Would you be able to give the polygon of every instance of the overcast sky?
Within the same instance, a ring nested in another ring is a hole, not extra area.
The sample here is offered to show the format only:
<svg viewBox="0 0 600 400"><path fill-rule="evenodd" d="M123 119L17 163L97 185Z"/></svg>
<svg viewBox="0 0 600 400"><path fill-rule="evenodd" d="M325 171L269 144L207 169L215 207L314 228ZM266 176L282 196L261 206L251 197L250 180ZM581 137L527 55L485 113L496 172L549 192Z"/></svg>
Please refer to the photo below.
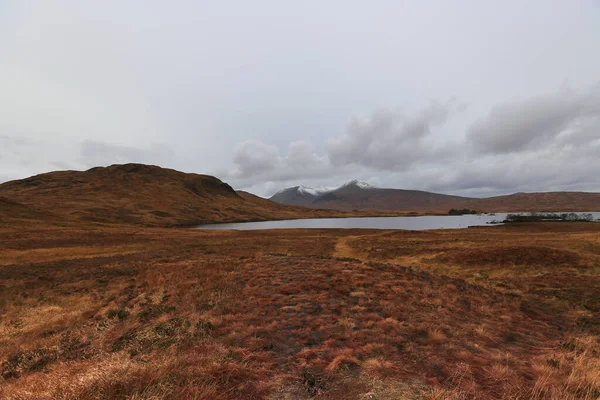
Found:
<svg viewBox="0 0 600 400"><path fill-rule="evenodd" d="M575 190L600 191L600 2L596 1L281 1L19 1L0 0L0 182L54 170L75 169L129 162L139 162L217 176L235 187L266 196L283 187L297 184L333 186L355 178L384 187L411 188L478 196L527 191Z"/></svg>

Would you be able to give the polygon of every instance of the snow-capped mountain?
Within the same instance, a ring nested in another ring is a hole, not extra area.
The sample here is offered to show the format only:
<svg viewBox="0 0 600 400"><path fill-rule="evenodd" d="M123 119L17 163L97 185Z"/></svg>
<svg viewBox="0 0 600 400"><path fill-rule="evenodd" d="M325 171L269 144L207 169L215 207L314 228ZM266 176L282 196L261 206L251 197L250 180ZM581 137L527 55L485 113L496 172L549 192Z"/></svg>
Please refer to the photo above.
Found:
<svg viewBox="0 0 600 400"><path fill-rule="evenodd" d="M315 188L302 185L289 187L275 193L270 199L271 200L281 204L309 206L317 198L323 194L332 190L331 188L325 187L317 187Z"/></svg>
<svg viewBox="0 0 600 400"><path fill-rule="evenodd" d="M354 180L352 180L334 190L343 189L341 188L350 187L354 187L365 190L375 189L379 189L377 187L366 182L362 181Z"/></svg>
<svg viewBox="0 0 600 400"><path fill-rule="evenodd" d="M324 186L316 187L312 187L301 185L289 187L279 191L272 196L270 200L283 204L310 206L319 199L331 193L339 191L346 192L356 190L368 190L377 189L376 187L365 182L356 180L352 180L338 187L328 187Z"/></svg>
<svg viewBox="0 0 600 400"><path fill-rule="evenodd" d="M284 189L285 190L297 188L298 192L305 193L310 195L317 196L335 189L336 188L327 187L323 186L315 187L315 188L302 185L300 185L295 187ZM278 192L279 193L282 191Z"/></svg>
<svg viewBox="0 0 600 400"><path fill-rule="evenodd" d="M415 190L391 189L379 188L368 183L356 180L352 180L336 188L328 188L324 187L314 188L301 185L283 189L269 199L282 204L296 205L315 208L347 210L446 210L461 204L470 199L461 197Z"/></svg>

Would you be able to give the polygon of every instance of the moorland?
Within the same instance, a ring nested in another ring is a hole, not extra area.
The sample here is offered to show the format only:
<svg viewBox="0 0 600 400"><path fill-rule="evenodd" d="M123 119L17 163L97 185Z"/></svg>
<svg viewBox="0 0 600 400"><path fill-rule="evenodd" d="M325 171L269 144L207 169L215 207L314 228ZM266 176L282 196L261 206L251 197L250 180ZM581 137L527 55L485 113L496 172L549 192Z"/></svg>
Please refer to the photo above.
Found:
<svg viewBox="0 0 600 400"><path fill-rule="evenodd" d="M234 207L228 210L212 203L203 186L176 180L158 196L145 184L163 186L145 175L119 172L128 181L131 192L98 189L83 178L63 190L47 186L65 185L64 180L23 184L22 180L0 186L0 361L0 398L13 399L528 399L598 399L600 393L600 224L581 222L533 222L456 230L408 231L355 230L206 231L176 227L213 214L224 220L238 217ZM231 191L216 181L213 185L224 191L233 199ZM292 209L279 205L281 212L292 214Z"/></svg>

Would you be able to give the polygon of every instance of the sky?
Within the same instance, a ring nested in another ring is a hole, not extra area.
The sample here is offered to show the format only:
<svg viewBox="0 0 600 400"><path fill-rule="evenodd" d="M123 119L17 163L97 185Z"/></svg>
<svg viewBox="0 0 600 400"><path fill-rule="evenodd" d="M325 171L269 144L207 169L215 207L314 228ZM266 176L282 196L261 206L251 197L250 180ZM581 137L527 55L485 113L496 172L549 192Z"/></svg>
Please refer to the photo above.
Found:
<svg viewBox="0 0 600 400"><path fill-rule="evenodd" d="M0 0L0 182L51 171L138 162L216 176L233 186L265 197L294 184L335 186L353 178L383 187L417 189L476 197L531 191L600 191L600 2L595 0L519 1L300 1L120 1Z"/></svg>

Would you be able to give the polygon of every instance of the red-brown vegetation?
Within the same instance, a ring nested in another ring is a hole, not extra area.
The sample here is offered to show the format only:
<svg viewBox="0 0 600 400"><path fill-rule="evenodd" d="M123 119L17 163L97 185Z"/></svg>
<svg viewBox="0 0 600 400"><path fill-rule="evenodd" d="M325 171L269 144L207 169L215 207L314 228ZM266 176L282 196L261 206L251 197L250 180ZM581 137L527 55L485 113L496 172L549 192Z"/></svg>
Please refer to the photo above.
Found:
<svg viewBox="0 0 600 400"><path fill-rule="evenodd" d="M310 398L541 399L596 398L600 392L600 320L596 302L600 281L599 228L596 224L551 224L539 233L539 225L481 228L456 231L404 232L333 230L239 232L204 232L195 230L112 227L10 227L0 230L0 397L17 399L96 398L306 399ZM539 262L529 258L517 263L511 257L495 265L485 256L479 266L473 256L515 251L516 247L525 254L533 250L546 254Z"/></svg>

